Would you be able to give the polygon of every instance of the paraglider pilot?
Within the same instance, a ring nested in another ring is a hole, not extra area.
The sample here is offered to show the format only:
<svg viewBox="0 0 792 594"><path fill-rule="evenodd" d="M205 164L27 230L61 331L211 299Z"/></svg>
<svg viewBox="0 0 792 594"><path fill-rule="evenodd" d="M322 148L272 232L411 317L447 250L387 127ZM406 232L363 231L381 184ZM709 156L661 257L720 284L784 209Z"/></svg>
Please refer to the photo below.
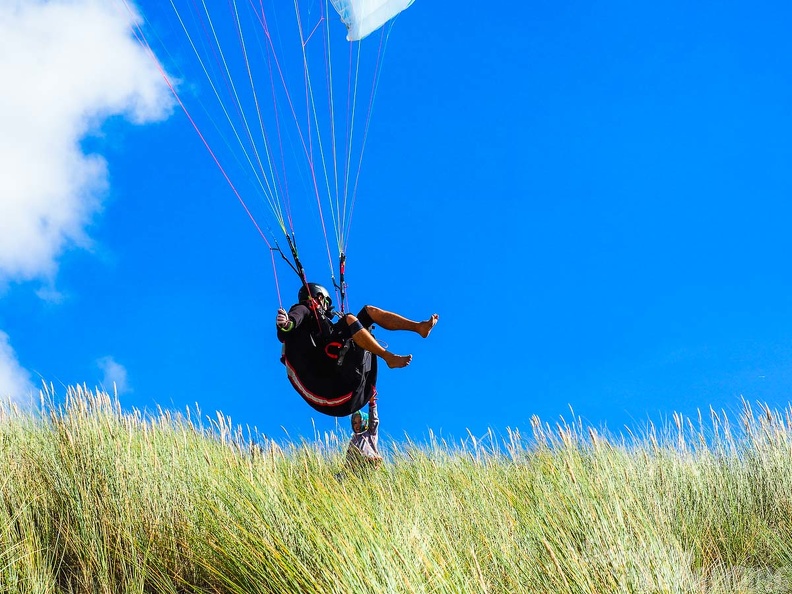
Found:
<svg viewBox="0 0 792 594"><path fill-rule="evenodd" d="M346 314L333 324L332 298L324 287L314 283L308 283L299 290L298 301L288 312L280 308L276 315L277 337L284 344L282 360L286 367L288 377L294 388L310 406L321 413L336 417L347 416L361 409L376 392L377 358L383 359L389 368L403 368L410 364L413 355L396 355L383 348L369 331L375 323L386 330L408 330L426 338L438 320L437 313L424 321L417 322L369 305L363 307L357 316Z"/></svg>

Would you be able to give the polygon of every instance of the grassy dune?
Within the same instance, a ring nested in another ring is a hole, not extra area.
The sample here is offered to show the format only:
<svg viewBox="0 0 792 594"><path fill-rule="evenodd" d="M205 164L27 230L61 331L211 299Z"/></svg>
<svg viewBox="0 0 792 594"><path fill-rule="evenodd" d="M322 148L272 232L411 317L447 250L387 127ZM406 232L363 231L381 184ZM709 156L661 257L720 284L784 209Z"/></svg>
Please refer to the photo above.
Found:
<svg viewBox="0 0 792 594"><path fill-rule="evenodd" d="M253 448L250 439L221 416L204 420L196 413L123 413L116 401L104 393L71 388L62 406L46 405L40 414L22 413L6 406L0 417L0 591L34 593L232 592L313 593L416 592L424 593L529 592L792 592L792 412L746 406L736 420L713 412L703 421L677 418L668 426L617 444L578 424L550 426L534 420L530 439L515 433L464 445L399 446L380 470L354 473L344 468L345 434L283 448L263 439Z"/></svg>

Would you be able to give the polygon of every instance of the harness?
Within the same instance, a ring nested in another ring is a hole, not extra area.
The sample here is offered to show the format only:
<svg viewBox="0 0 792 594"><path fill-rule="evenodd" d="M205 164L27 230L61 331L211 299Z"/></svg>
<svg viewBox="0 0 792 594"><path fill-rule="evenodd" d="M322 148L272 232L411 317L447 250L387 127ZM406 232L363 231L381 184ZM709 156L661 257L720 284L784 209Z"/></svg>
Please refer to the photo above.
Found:
<svg viewBox="0 0 792 594"><path fill-rule="evenodd" d="M308 336L314 349L321 349L325 356L336 361L336 366L340 368L342 367L350 350L355 346L354 341L351 337L344 339L340 337L333 337L333 335L330 324L323 324L318 320L318 330L311 331ZM282 344L281 362L285 364L286 342ZM323 315L317 311L314 316L318 314Z"/></svg>
<svg viewBox="0 0 792 594"><path fill-rule="evenodd" d="M319 306L311 291L304 268L300 260L296 245L296 239L293 233L286 235L292 260L287 257L276 241L272 251L277 251L299 278L309 297L308 305L316 322L316 329L308 333L313 349L322 349L324 355L334 361L339 374L348 375L353 371L345 372L344 363L348 361L348 354L356 347L351 337L343 339L333 336L331 320L334 315L344 315L347 285L345 279L346 256L342 251L340 255L339 266L339 281L332 275L333 286L339 292L341 314L331 311L328 316ZM352 393L329 400L312 393L305 387L286 357L286 345L284 341L281 359L287 369L287 375L294 388L306 399L317 404L333 406L343 404L351 398ZM360 365L355 366L354 373L362 379L371 371L371 354L365 351Z"/></svg>

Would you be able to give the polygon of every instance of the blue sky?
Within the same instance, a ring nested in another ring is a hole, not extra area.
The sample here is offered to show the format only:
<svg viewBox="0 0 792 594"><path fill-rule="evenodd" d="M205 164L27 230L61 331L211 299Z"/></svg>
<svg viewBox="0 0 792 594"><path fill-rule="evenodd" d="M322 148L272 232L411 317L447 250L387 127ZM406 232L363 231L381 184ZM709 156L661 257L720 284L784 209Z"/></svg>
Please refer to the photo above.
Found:
<svg viewBox="0 0 792 594"><path fill-rule="evenodd" d="M792 112L790 10L783 2L670 2L649 6L628 2L514 2L493 13L482 4L454 5L419 0L398 18L390 36L365 155L347 258L352 311L368 302L420 320L437 311L441 321L428 341L404 333L378 333L394 352L414 354L410 368L380 372L382 430L396 438L434 433L457 437L513 427L528 431L532 414L552 423L571 408L589 424L616 429L711 407L736 409L741 397L785 407L792 387L792 289L790 216ZM6 82L0 100L0 255L0 392L22 399L44 380L63 393L67 384L110 385L115 381L124 407L218 410L273 437L305 435L336 426L303 403L285 379L272 324L278 301L269 251L181 111L174 104L154 64L135 42L120 1L10 2L0 7L0 74ZM294 198L293 208L307 219L297 238L310 279L329 283L323 239L311 222L310 203ZM280 298L288 307L298 287L291 272L279 265ZM183 48L171 29L156 31L177 54ZM153 25L159 2L138 2ZM201 85L185 77L180 86L190 98ZM177 58L163 56L170 72Z"/></svg>

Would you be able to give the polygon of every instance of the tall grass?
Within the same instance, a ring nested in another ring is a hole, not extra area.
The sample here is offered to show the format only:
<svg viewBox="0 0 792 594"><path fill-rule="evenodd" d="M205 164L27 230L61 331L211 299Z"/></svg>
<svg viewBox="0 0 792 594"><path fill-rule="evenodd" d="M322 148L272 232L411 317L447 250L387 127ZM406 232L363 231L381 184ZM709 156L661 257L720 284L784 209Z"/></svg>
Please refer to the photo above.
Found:
<svg viewBox="0 0 792 594"><path fill-rule="evenodd" d="M792 592L792 409L778 411L746 404L735 420L711 410L707 420L675 417L669 425L623 439L604 436L576 421L551 426L533 418L533 433L528 439L516 432L457 445L433 441L427 445L404 443L392 448L388 463L377 471L355 472L344 464L345 435L328 435L321 441L283 446L245 433L220 414L210 420L195 412L125 413L110 395L76 386L57 407L48 393L38 414L4 407L0 418L0 591L31 593L208 592L249 593L704 592Z"/></svg>

